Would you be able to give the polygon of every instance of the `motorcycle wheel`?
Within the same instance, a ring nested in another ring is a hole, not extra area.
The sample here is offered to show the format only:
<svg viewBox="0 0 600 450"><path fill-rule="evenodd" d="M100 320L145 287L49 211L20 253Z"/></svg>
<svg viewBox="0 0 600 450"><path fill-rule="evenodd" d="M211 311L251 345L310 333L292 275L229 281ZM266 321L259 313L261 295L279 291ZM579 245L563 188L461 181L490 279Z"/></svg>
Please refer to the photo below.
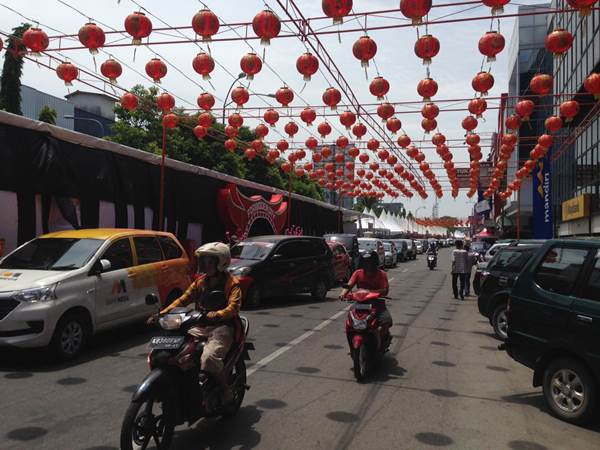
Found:
<svg viewBox="0 0 600 450"><path fill-rule="evenodd" d="M237 362L234 371L231 376L231 381L230 385L232 390L233 398L231 404L226 407L223 417L230 417L235 415L239 410L243 402L246 391L246 382L247 378L245 361L240 357Z"/></svg>
<svg viewBox="0 0 600 450"><path fill-rule="evenodd" d="M120 442L122 450L145 450L152 442L157 450L165 450L170 447L175 426L174 421L174 410L172 406L172 402L166 398L161 398L155 395L151 395L145 399L138 401L133 401L128 408L123 421L121 432Z"/></svg>
<svg viewBox="0 0 600 450"><path fill-rule="evenodd" d="M359 348L354 350L353 355L353 369L356 380L360 382L366 378L367 374L368 354L366 345L362 344Z"/></svg>

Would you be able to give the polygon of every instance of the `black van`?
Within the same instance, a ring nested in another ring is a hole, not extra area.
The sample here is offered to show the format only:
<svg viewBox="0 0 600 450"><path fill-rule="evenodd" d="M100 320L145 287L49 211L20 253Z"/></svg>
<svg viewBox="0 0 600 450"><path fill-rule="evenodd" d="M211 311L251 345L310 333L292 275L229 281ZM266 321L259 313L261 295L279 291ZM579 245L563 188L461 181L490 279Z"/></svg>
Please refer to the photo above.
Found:
<svg viewBox="0 0 600 450"><path fill-rule="evenodd" d="M553 414L563 420L580 424L591 418L599 400L600 378L600 240L579 240L562 239L548 241L528 263L519 276L512 290L508 307L508 336L505 347L511 358L534 370L533 386L542 386L546 401Z"/></svg>

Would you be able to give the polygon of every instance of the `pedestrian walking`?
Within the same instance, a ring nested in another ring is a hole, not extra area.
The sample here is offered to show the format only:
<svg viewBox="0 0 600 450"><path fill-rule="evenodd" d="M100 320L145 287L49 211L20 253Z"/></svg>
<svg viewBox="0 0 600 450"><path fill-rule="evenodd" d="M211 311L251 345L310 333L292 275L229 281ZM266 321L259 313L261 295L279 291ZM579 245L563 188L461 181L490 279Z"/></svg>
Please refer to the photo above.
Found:
<svg viewBox="0 0 600 450"><path fill-rule="evenodd" d="M478 259L478 255L476 253L472 253L470 248L470 244L467 243L465 246L465 250L467 253L467 265L465 275L465 287L464 292L465 296L470 296L471 281L472 271L473 266L477 264Z"/></svg>
<svg viewBox="0 0 600 450"><path fill-rule="evenodd" d="M463 240L457 240L455 244L455 248L452 253L451 259L452 265L452 285L454 297L456 300L460 296L461 300L464 300L465 292L465 282L468 263L468 253L463 247ZM459 281L460 287L456 286Z"/></svg>

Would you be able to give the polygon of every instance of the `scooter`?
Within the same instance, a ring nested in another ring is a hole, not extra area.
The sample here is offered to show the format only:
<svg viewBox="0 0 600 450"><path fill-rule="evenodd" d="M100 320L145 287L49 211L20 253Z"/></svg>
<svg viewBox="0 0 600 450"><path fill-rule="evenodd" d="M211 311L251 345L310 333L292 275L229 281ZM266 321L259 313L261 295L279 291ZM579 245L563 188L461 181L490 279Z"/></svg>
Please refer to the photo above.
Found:
<svg viewBox="0 0 600 450"><path fill-rule="evenodd" d="M253 344L245 342L249 331L249 321L241 316L234 321L234 340L230 350L224 361L224 370L234 398L229 402L223 402L223 387L211 374L200 369L200 358L207 341L205 337L196 337L187 332L195 326L216 323L208 320L206 311L190 311L186 308L175 308L168 313L159 317L158 322L164 333L151 339L148 360L150 372L138 387L123 420L121 432L121 449L126 450L141 448L145 449L152 442L160 450L169 449L175 426L188 422L188 427L203 417L234 416L241 406L247 389L245 360L250 360L248 350L254 350ZM148 295L145 304L152 305L159 304L156 295ZM225 295L222 291L215 291L210 294L211 300Z"/></svg>
<svg viewBox="0 0 600 450"><path fill-rule="evenodd" d="M345 298L346 301L354 302L348 313L346 324L346 334L353 362L353 369L356 380L360 382L366 378L374 366L389 349L391 338L388 330L378 326L376 317L377 311L377 304L386 301L379 294L363 290L348 293Z"/></svg>
<svg viewBox="0 0 600 450"><path fill-rule="evenodd" d="M437 265L437 256L434 254L428 254L427 257L427 263L430 270L434 270Z"/></svg>

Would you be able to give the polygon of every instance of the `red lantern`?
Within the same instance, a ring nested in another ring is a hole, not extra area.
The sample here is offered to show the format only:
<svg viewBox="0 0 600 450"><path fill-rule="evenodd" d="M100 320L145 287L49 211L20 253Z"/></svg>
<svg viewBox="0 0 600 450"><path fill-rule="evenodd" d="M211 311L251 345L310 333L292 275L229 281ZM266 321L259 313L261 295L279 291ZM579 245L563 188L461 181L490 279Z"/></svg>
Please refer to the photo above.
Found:
<svg viewBox="0 0 600 450"><path fill-rule="evenodd" d="M440 49L440 45L439 40L431 35L427 34L417 39L414 46L414 51L417 57L423 59L423 65L430 65L433 57L434 57L438 54Z"/></svg>
<svg viewBox="0 0 600 450"><path fill-rule="evenodd" d="M429 119L423 118L421 124L422 128L424 129L426 134L430 134L428 133L436 128L437 128L437 121L434 119Z"/></svg>
<svg viewBox="0 0 600 450"><path fill-rule="evenodd" d="M152 22L144 13L140 12L134 12L126 17L124 25L127 32L129 34L133 37L132 44L135 45L139 45L142 43L142 39L147 37L151 34L152 30Z"/></svg>
<svg viewBox="0 0 600 450"><path fill-rule="evenodd" d="M198 125L194 127L193 132L195 136L199 139L200 139L204 138L207 134L208 132L207 128L200 125Z"/></svg>
<svg viewBox="0 0 600 450"><path fill-rule="evenodd" d="M544 147L549 149L553 144L553 136L546 134L542 134L538 139L538 144Z"/></svg>
<svg viewBox="0 0 600 450"><path fill-rule="evenodd" d="M340 116L340 120L341 124L345 126L348 131L356 121L356 117L355 114L350 111L344 111Z"/></svg>
<svg viewBox="0 0 600 450"><path fill-rule="evenodd" d="M209 54L204 52L200 52L195 57L192 62L193 69L202 76L204 80L210 80L210 73L214 70L215 64L213 58Z"/></svg>
<svg viewBox="0 0 600 450"><path fill-rule="evenodd" d="M79 41L87 48L88 48L91 54L98 54L98 48L103 46L105 42L105 34L103 30L94 23L90 22L80 28L78 35Z"/></svg>
<svg viewBox="0 0 600 450"><path fill-rule="evenodd" d="M207 111L211 110L215 103L215 100L212 94L205 92L199 95L197 99L197 103L200 108L206 111Z"/></svg>
<svg viewBox="0 0 600 450"><path fill-rule="evenodd" d="M412 25L418 25L422 23L422 18L428 14L432 6L432 0L401 0L400 5L400 9L402 14L406 17L412 20Z"/></svg>
<svg viewBox="0 0 600 450"><path fill-rule="evenodd" d="M212 40L212 36L218 32L220 26L218 17L210 10L205 8L197 12L192 19L192 27L196 34L201 36L203 42L209 42Z"/></svg>
<svg viewBox="0 0 600 450"><path fill-rule="evenodd" d="M533 93L540 95L545 95L552 92L553 86L553 77L548 74L536 74L531 80L530 84L530 88Z"/></svg>
<svg viewBox="0 0 600 450"><path fill-rule="evenodd" d="M410 158L414 158L418 155L419 151L418 150L415 146L411 145L411 146L407 148L406 152L407 154Z"/></svg>
<svg viewBox="0 0 600 450"><path fill-rule="evenodd" d="M232 139L238 136L239 130L239 129L230 125L227 125L224 130L225 134L231 139Z"/></svg>
<svg viewBox="0 0 600 450"><path fill-rule="evenodd" d="M514 147L516 144L518 140L518 138L515 134L511 133L507 133L502 136L502 144Z"/></svg>
<svg viewBox="0 0 600 450"><path fill-rule="evenodd" d="M336 89L332 87L328 87L325 91L322 97L322 99L325 105L329 106L332 110L336 110L338 105L341 100L341 93Z"/></svg>
<svg viewBox="0 0 600 450"><path fill-rule="evenodd" d="M377 97L377 100L383 100L384 96L388 93L390 86L388 81L382 77L378 76L371 81L369 88L371 94Z"/></svg>
<svg viewBox="0 0 600 450"><path fill-rule="evenodd" d="M318 142L316 138L312 136L308 137L305 142L306 147L312 150L316 149L318 145Z"/></svg>
<svg viewBox="0 0 600 450"><path fill-rule="evenodd" d="M178 117L176 114L170 113L163 116L162 123L165 128L171 129L176 127L178 122Z"/></svg>
<svg viewBox="0 0 600 450"><path fill-rule="evenodd" d="M530 117L534 113L535 106L534 102L530 100L520 100L515 106L515 111L520 118L524 121L529 121Z"/></svg>
<svg viewBox="0 0 600 450"><path fill-rule="evenodd" d="M352 9L353 4L352 0L322 0L322 8L325 16L333 18L333 24L341 24L343 21L343 17L349 14Z"/></svg>
<svg viewBox="0 0 600 450"><path fill-rule="evenodd" d="M392 118L387 119L386 126L389 131L394 135L398 131L401 129L402 125L401 121L397 118L395 117L390 117Z"/></svg>
<svg viewBox="0 0 600 450"><path fill-rule="evenodd" d="M157 96L157 98L156 102L159 109L165 113L170 111L174 108L175 104L175 100L174 97L170 94L166 92L164 92Z"/></svg>
<svg viewBox="0 0 600 450"><path fill-rule="evenodd" d="M505 11L504 10L503 6L509 3L511 1L509 0L482 0L483 4L491 8L492 8L492 15L501 14Z"/></svg>
<svg viewBox="0 0 600 450"><path fill-rule="evenodd" d="M284 139L282 139L278 141L277 146L278 150L283 153L289 149L289 143Z"/></svg>
<svg viewBox="0 0 600 450"><path fill-rule="evenodd" d="M319 62L317 58L312 53L307 52L302 55L297 59L296 63L296 67L299 73L303 75L304 81L310 81L312 76L318 71L319 66Z"/></svg>
<svg viewBox="0 0 600 450"><path fill-rule="evenodd" d="M473 130L477 127L478 123L477 119L472 116L468 116L463 119L462 123L462 127L468 132Z"/></svg>
<svg viewBox="0 0 600 450"><path fill-rule="evenodd" d="M562 125L562 121L559 117L555 116L549 116L545 121L545 125L548 131L552 133L555 133L561 129Z"/></svg>
<svg viewBox="0 0 600 450"><path fill-rule="evenodd" d="M294 93L289 87L285 86L283 86L276 91L275 96L276 100L283 106L286 107L293 101L294 97Z"/></svg>
<svg viewBox="0 0 600 450"><path fill-rule="evenodd" d="M387 159L387 163L393 166L394 165L397 163L398 159L396 156L392 155L389 155Z"/></svg>
<svg viewBox="0 0 600 450"><path fill-rule="evenodd" d="M321 149L321 153L323 157L323 158L327 159L331 156L332 152L332 150L328 147L324 147Z"/></svg>
<svg viewBox="0 0 600 450"><path fill-rule="evenodd" d="M265 111L263 118L271 127L274 127L276 123L279 119L279 113L274 109L270 108Z"/></svg>
<svg viewBox="0 0 600 450"><path fill-rule="evenodd" d="M300 167L295 169L295 175L298 177L302 177L306 174L305 173L304 169Z"/></svg>
<svg viewBox="0 0 600 450"><path fill-rule="evenodd" d="M487 57L487 62L492 62L496 60L496 55L500 53L504 49L505 45L505 39L502 34L501 34L496 31L489 31L482 36L479 41L478 46L480 53Z"/></svg>
<svg viewBox="0 0 600 450"><path fill-rule="evenodd" d="M592 95L597 99L595 100L600 100L600 73L591 73L584 82L584 87L587 92Z"/></svg>
<svg viewBox="0 0 600 450"><path fill-rule="evenodd" d="M4 43L2 39L0 37L0 52L4 47Z"/></svg>
<svg viewBox="0 0 600 450"><path fill-rule="evenodd" d="M314 152L312 156L312 159L314 163L320 163L322 159L322 157L320 153Z"/></svg>
<svg viewBox="0 0 600 450"><path fill-rule="evenodd" d="M436 94L438 90L438 85L432 78L428 77L423 79L418 83L417 90L418 94L422 97L424 101L430 101L432 97Z"/></svg>
<svg viewBox="0 0 600 450"><path fill-rule="evenodd" d="M100 67L102 75L109 79L111 84L115 84L117 79L122 73L122 68L119 62L111 58L101 64L101 67Z"/></svg>
<svg viewBox="0 0 600 450"><path fill-rule="evenodd" d="M280 20L274 12L270 10L263 10L254 17L252 24L254 32L257 36L261 38L261 44L266 46L270 45L270 40L278 36L280 32L281 28Z"/></svg>
<svg viewBox="0 0 600 450"><path fill-rule="evenodd" d="M545 41L545 46L548 51L552 53L555 57L559 57L568 51L572 47L573 41L573 35L569 32L562 28L558 28L546 36Z"/></svg>
<svg viewBox="0 0 600 450"><path fill-rule="evenodd" d="M347 147L349 143L349 139L344 136L341 136L337 138L336 142L336 146L341 149L343 149Z"/></svg>
<svg viewBox="0 0 600 450"><path fill-rule="evenodd" d="M23 34L22 39L22 43L29 49L30 49L34 56L41 56L40 53L46 50L49 44L49 40L47 34L39 28L33 27L26 30Z"/></svg>
<svg viewBox="0 0 600 450"><path fill-rule="evenodd" d="M367 148L372 151L374 151L378 149L380 145L380 142L376 139L371 138L367 143Z"/></svg>
<svg viewBox="0 0 600 450"><path fill-rule="evenodd" d="M579 14L581 17L590 15L592 6L599 0L567 0L570 6L571 6L575 9L579 10Z"/></svg>
<svg viewBox="0 0 600 450"><path fill-rule="evenodd" d="M252 161L257 155L257 153L255 149L251 148L247 148L244 152L245 157L250 161Z"/></svg>
<svg viewBox="0 0 600 450"><path fill-rule="evenodd" d="M76 66L69 62L63 62L57 66L56 71L59 78L65 82L65 86L72 86L72 81L76 79L79 75L79 71Z"/></svg>
<svg viewBox="0 0 600 450"><path fill-rule="evenodd" d="M375 172L376 171L379 169L379 163L375 162L372 162L369 166L370 169Z"/></svg>
<svg viewBox="0 0 600 450"><path fill-rule="evenodd" d="M336 163L341 164L343 163L345 158L343 153L336 153L335 157L334 158L336 162ZM342 170L342 174L343 176L343 172Z"/></svg>
<svg viewBox="0 0 600 450"><path fill-rule="evenodd" d="M579 112L579 103L574 100L562 102L559 108L560 114L561 116L566 118L565 122L571 122L575 116L576 117Z"/></svg>
<svg viewBox="0 0 600 450"><path fill-rule="evenodd" d="M377 107L377 114L381 117L384 122L395 114L395 109L393 105L387 102L384 102Z"/></svg>
<svg viewBox="0 0 600 450"><path fill-rule="evenodd" d="M254 75L260 72L262 68L262 62L256 54L251 52L243 56L240 62L240 68L246 75L247 80L254 80Z"/></svg>
<svg viewBox="0 0 600 450"><path fill-rule="evenodd" d="M358 148L354 147L353 147L348 150L349 157L356 158L359 154L360 153Z"/></svg>
<svg viewBox="0 0 600 450"><path fill-rule="evenodd" d="M432 137L432 142L434 145L439 146L443 145L445 143L446 139L445 135L444 135L440 133L435 133Z"/></svg>
<svg viewBox="0 0 600 450"><path fill-rule="evenodd" d="M269 132L269 128L266 125L262 124L258 124L255 130L255 134L258 139L262 139L267 136Z"/></svg>
<svg viewBox="0 0 600 450"><path fill-rule="evenodd" d="M378 156L381 161L386 162L389 156L390 156L388 151L384 149L382 149L377 152L377 154Z"/></svg>
<svg viewBox="0 0 600 450"><path fill-rule="evenodd" d="M536 145L532 151L530 153L530 158L533 160L537 160L543 157L546 153L547 149L538 145Z"/></svg>
<svg viewBox="0 0 600 450"><path fill-rule="evenodd" d="M480 72L472 79L472 86L475 91L479 92L483 95L487 95L488 91L493 87L494 83L494 77L488 72Z"/></svg>
<svg viewBox="0 0 600 450"><path fill-rule="evenodd" d="M519 116L514 114L509 116L508 116L505 123L506 124L506 128L510 130L516 130L520 128L521 124L521 120Z"/></svg>
<svg viewBox="0 0 600 450"><path fill-rule="evenodd" d="M352 132L359 140L366 134L367 130L365 125L361 123L358 123L352 127Z"/></svg>
<svg viewBox="0 0 600 450"><path fill-rule="evenodd" d="M421 113L424 118L429 119L435 119L439 114L439 107L434 103L429 103L425 104L422 108Z"/></svg>
<svg viewBox="0 0 600 450"><path fill-rule="evenodd" d="M167 75L167 67L165 63L161 59L157 58L153 58L146 64L145 68L146 74L156 83L160 83L162 78Z"/></svg>
<svg viewBox="0 0 600 450"><path fill-rule="evenodd" d="M352 51L355 57L361 61L361 67L369 67L369 61L376 55L377 49L377 45L374 40L367 36L363 36L358 39L353 45Z"/></svg>
<svg viewBox="0 0 600 450"><path fill-rule="evenodd" d="M232 113L228 118L228 124L236 128L240 128L242 125L244 120L242 116L238 113Z"/></svg>
<svg viewBox="0 0 600 450"><path fill-rule="evenodd" d="M262 151L264 145L262 141L258 139L256 139L251 142L251 147L258 152Z"/></svg>
<svg viewBox="0 0 600 450"><path fill-rule="evenodd" d="M478 118L482 117L483 113L486 111L487 107L487 102L482 98L476 98L469 101L468 108L469 112L474 115Z"/></svg>
<svg viewBox="0 0 600 450"><path fill-rule="evenodd" d="M214 122L214 118L210 112L206 112L201 114L198 116L198 121L199 125L201 125L207 128L210 128ZM240 118L241 120L241 115Z"/></svg>
<svg viewBox="0 0 600 450"><path fill-rule="evenodd" d="M425 155L421 152L419 151L414 157L415 161L419 162L420 163L424 161L425 159Z"/></svg>
<svg viewBox="0 0 600 450"><path fill-rule="evenodd" d="M249 93L246 88L242 86L238 86L231 91L231 98L234 103L239 107L243 107L243 105L249 101Z"/></svg>
<svg viewBox="0 0 600 450"><path fill-rule="evenodd" d="M365 153L363 153L359 155L359 159L361 163L366 164L369 160L369 156Z"/></svg>
<svg viewBox="0 0 600 450"><path fill-rule="evenodd" d="M332 130L331 127L328 122L323 122L318 125L317 129L320 135L323 139L328 135L330 134Z"/></svg>
<svg viewBox="0 0 600 450"><path fill-rule="evenodd" d="M291 121L287 123L284 128L285 131L289 136L291 138L297 133L299 129L297 124L295 122Z"/></svg>
<svg viewBox="0 0 600 450"><path fill-rule="evenodd" d="M123 108L128 111L134 111L137 107L139 102L137 96L131 93L127 92L120 98L120 103Z"/></svg>
<svg viewBox="0 0 600 450"><path fill-rule="evenodd" d="M235 151L237 146L236 145L235 141L232 139L227 139L224 143L224 145L227 151L232 152L234 152Z"/></svg>
<svg viewBox="0 0 600 450"><path fill-rule="evenodd" d="M466 136L466 143L471 146L471 145L475 145L479 144L480 140L480 136L478 134L474 133L471 133Z"/></svg>

